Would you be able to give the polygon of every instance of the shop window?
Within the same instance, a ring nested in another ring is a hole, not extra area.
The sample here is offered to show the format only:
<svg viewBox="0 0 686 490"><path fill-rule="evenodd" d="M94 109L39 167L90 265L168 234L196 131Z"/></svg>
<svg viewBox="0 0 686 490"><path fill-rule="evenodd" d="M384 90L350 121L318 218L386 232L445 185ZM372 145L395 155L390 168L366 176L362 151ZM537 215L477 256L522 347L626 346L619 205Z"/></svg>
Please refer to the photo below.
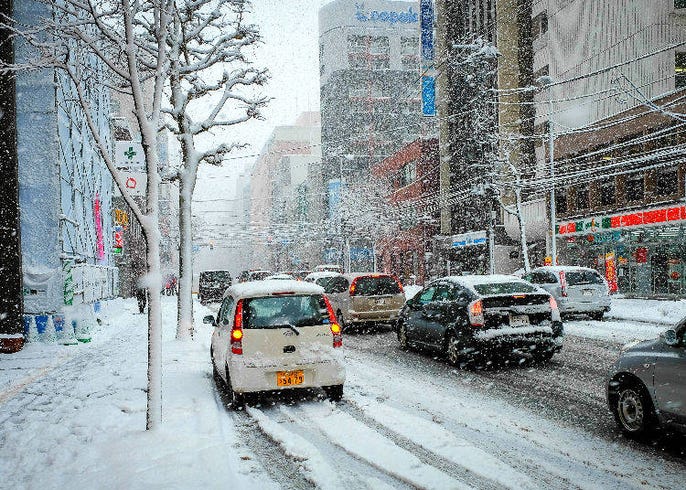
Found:
<svg viewBox="0 0 686 490"><path fill-rule="evenodd" d="M564 214L568 211L567 200L567 189L560 189L556 191L555 200L556 212L560 214Z"/></svg>
<svg viewBox="0 0 686 490"><path fill-rule="evenodd" d="M686 53L675 53L675 88L682 88L686 87Z"/></svg>
<svg viewBox="0 0 686 490"><path fill-rule="evenodd" d="M674 3L674 7L677 8L686 8L686 0L675 0Z"/></svg>
<svg viewBox="0 0 686 490"><path fill-rule="evenodd" d="M400 178L401 188L412 183L416 180L417 176L416 169L416 163L417 162L413 161L406 164L402 169L400 174Z"/></svg>
<svg viewBox="0 0 686 490"><path fill-rule="evenodd" d="M644 197L644 181L643 176L632 176L627 179L626 184L626 202L632 202L643 201Z"/></svg>
<svg viewBox="0 0 686 490"><path fill-rule="evenodd" d="M609 179L601 182L599 188L599 201L601 206L610 206L615 204L616 198L616 188L614 179Z"/></svg>
<svg viewBox="0 0 686 490"><path fill-rule="evenodd" d="M655 194L659 196L672 196L678 193L678 175L676 169L671 169L667 170L662 170L657 172L656 179Z"/></svg>
<svg viewBox="0 0 686 490"><path fill-rule="evenodd" d="M577 188L576 197L576 210L582 210L590 208L589 190L588 186L581 186Z"/></svg>

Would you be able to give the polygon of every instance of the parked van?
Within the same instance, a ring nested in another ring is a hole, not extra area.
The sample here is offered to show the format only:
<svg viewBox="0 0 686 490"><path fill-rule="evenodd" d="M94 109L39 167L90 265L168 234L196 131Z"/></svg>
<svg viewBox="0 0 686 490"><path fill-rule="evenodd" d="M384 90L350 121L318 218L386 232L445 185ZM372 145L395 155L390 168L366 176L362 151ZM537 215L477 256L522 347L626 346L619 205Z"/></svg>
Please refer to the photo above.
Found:
<svg viewBox="0 0 686 490"><path fill-rule="evenodd" d="M522 276L522 278L548 291L557 301L561 315L580 314L585 314L596 320L602 320L605 312L609 311L611 303L608 286L605 280L598 271L590 268L570 266L546 266L537 268Z"/></svg>

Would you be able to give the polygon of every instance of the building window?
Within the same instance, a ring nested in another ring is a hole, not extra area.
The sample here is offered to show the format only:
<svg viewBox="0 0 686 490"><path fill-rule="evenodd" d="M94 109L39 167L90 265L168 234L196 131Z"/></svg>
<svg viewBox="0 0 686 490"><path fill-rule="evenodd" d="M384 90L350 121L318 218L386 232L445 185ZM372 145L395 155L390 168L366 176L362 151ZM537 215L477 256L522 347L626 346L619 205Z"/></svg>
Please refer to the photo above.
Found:
<svg viewBox="0 0 686 490"><path fill-rule="evenodd" d="M675 88L681 88L686 87L686 53L675 53Z"/></svg>
<svg viewBox="0 0 686 490"><path fill-rule="evenodd" d="M348 53L365 53L367 50L367 40L366 36L354 35L350 35L352 36L348 36Z"/></svg>
<svg viewBox="0 0 686 490"><path fill-rule="evenodd" d="M377 54L390 55L390 45L388 37L371 37L370 40L370 48L369 53L379 55Z"/></svg>
<svg viewBox="0 0 686 490"><path fill-rule="evenodd" d="M413 161L408 163L401 169L400 176L400 187L406 186L412 183L416 180L417 176L416 169L416 163L417 162Z"/></svg>
<svg viewBox="0 0 686 490"><path fill-rule="evenodd" d="M537 80L541 77L550 75L549 74L549 65L545 65L538 70L533 74L533 78L535 82Z"/></svg>
<svg viewBox="0 0 686 490"><path fill-rule="evenodd" d="M643 176L632 176L627 179L626 184L626 202L632 202L643 201L644 197L644 181Z"/></svg>
<svg viewBox="0 0 686 490"><path fill-rule="evenodd" d="M555 202L556 212L560 214L564 214L568 211L567 202L567 189L560 189L556 191L555 198Z"/></svg>
<svg viewBox="0 0 686 490"><path fill-rule="evenodd" d="M401 55L406 56L417 56L419 51L419 39L416 37L407 38L403 37L401 40Z"/></svg>
<svg viewBox="0 0 686 490"><path fill-rule="evenodd" d="M655 194L659 196L672 196L678 194L678 175L676 169L671 169L667 170L662 170L657 172L656 179Z"/></svg>
<svg viewBox="0 0 686 490"><path fill-rule="evenodd" d="M535 16L532 22L532 37L534 40L540 37L546 33L548 29L548 20L547 13L548 12L544 11Z"/></svg>
<svg viewBox="0 0 686 490"><path fill-rule="evenodd" d="M675 0L674 3L674 7L677 8L686 8L686 0Z"/></svg>
<svg viewBox="0 0 686 490"><path fill-rule="evenodd" d="M608 179L601 182L599 186L599 201L601 206L610 206L616 203L616 188L614 179Z"/></svg>
<svg viewBox="0 0 686 490"><path fill-rule="evenodd" d="M371 61L371 68L372 70L376 70L389 69L390 67L390 61L388 57L382 57L378 58L373 58Z"/></svg>
<svg viewBox="0 0 686 490"><path fill-rule="evenodd" d="M586 184L585 186L581 186L577 188L576 197L576 210L584 210L590 208L589 189Z"/></svg>

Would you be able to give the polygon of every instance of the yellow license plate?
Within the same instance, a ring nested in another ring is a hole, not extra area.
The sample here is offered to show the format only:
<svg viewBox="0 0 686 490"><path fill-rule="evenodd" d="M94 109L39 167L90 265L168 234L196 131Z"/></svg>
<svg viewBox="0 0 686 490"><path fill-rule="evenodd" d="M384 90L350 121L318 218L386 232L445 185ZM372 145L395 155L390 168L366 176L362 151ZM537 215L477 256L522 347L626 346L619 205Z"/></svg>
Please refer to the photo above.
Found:
<svg viewBox="0 0 686 490"><path fill-rule="evenodd" d="M280 371L276 373L277 386L291 386L303 384L304 380L304 374L302 370L297 370L295 371Z"/></svg>

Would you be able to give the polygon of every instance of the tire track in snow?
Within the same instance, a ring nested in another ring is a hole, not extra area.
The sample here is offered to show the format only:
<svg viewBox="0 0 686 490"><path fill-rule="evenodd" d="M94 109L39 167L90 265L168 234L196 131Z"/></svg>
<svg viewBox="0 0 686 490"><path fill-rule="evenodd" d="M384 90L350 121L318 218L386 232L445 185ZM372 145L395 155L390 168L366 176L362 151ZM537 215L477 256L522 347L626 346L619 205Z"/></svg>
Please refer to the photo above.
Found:
<svg viewBox="0 0 686 490"><path fill-rule="evenodd" d="M472 441L532 478L542 487L597 488L622 488L639 485L644 481L656 487L669 488L675 472L681 472L680 465L671 465L667 474L659 469L662 462L661 458L647 457L626 463L626 450L587 434L574 432L567 428L554 425L536 414L516 413L510 415L508 403L482 395L459 383L461 379L448 370L437 376L421 375L394 359L381 355L369 360L373 355L366 351L361 361L356 354L348 353L348 387L365 396L381 396L404 410L410 407L442 420L446 426L461 437ZM611 457L606 457L605 453L611 453Z"/></svg>
<svg viewBox="0 0 686 490"><path fill-rule="evenodd" d="M249 407L246 412L259 426L264 435L279 446L279 450L296 464L306 480L318 488L332 489L349 488L367 488L371 490L383 490L409 488L405 483L363 460L355 458L351 459L349 454L331 442L330 438L311 423L303 423L307 418L295 408L295 412L281 405L270 409ZM313 402L302 401L306 405Z"/></svg>
<svg viewBox="0 0 686 490"><path fill-rule="evenodd" d="M427 455L426 459L441 462L440 468L450 473L459 473L459 477L467 480L478 488L487 488L497 486L514 489L531 489L536 487L530 478L506 464L496 457L450 431L433 421L360 395L348 395L348 402L362 419L377 425L380 430L394 434Z"/></svg>
<svg viewBox="0 0 686 490"><path fill-rule="evenodd" d="M296 409L281 406L281 411L293 420L302 420L301 414L313 424L334 444L350 455L391 476L416 488L425 489L468 489L472 487L433 465L422 460L417 454L398 444L391 438L378 431L378 427L366 424L340 408L340 406L322 405L305 405Z"/></svg>

